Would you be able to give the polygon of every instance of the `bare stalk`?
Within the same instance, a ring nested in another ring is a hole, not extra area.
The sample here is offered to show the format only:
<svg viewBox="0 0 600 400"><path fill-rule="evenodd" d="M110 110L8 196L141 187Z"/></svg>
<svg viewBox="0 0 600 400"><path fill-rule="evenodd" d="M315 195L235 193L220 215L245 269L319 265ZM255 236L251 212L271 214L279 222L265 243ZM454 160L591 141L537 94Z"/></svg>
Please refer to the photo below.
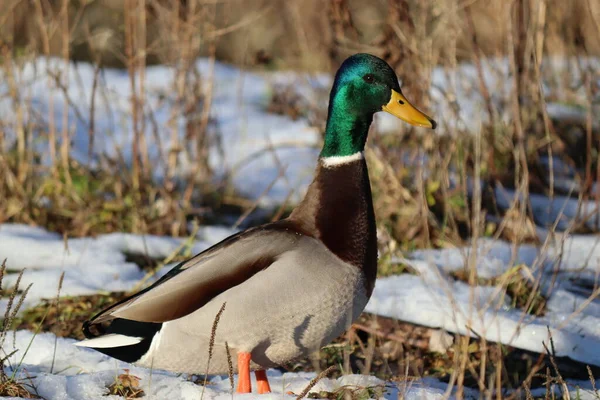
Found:
<svg viewBox="0 0 600 400"><path fill-rule="evenodd" d="M66 95L63 106L62 124L61 157L63 173L66 179L67 186L72 184L72 182L69 167L70 148L69 121L69 103ZM62 57L65 65L65 69L62 74L62 77L67 83L69 79L69 68L70 60L69 47L70 43L69 38L70 36L68 10L69 0L62 0L60 12L61 26L62 27L61 34Z"/></svg>
<svg viewBox="0 0 600 400"><path fill-rule="evenodd" d="M131 91L131 107L133 134L132 147L132 183L135 191L139 193L141 177L140 156L140 138L141 134L140 130L139 115L138 85L136 77L137 73L136 46L136 22L137 0L125 0L124 4L125 26L125 43L126 61Z"/></svg>

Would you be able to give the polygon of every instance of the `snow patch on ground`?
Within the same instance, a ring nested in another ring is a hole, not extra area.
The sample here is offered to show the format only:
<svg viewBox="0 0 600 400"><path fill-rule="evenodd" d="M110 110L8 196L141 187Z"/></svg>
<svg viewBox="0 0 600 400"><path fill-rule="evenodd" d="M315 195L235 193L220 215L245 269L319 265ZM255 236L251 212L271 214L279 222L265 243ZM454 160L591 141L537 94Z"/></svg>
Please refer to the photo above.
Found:
<svg viewBox="0 0 600 400"><path fill-rule="evenodd" d="M544 352L542 342L548 342L548 327L550 327L558 355L600 366L600 302L594 298L600 272L600 238L589 236L571 236L549 243L543 252L533 246L524 245L515 247L508 243L486 239L480 240L475 248L466 248L416 251L402 261L412 266L419 275L406 274L379 279L366 310L373 313L457 333L482 335L490 340L537 352ZM0 259L6 259L9 271L25 269L22 285L33 284L25 306L36 304L42 298L55 298L60 273L65 273L61 295L78 295L109 291L127 291L132 289L144 275L137 265L126 261L125 253L139 253L161 258L168 256L182 243L182 239L126 234L111 234L90 238L71 239L66 242L58 235L30 226L5 224L0 226ZM480 278L490 278L502 275L514 266L521 266L518 272L532 280L541 282L541 290L548 297L547 313L541 317L533 317L512 306L510 298L497 286L470 286L451 277L450 273L463 269L473 259ZM224 228L208 227L200 230L199 237L190 250L192 256L234 232ZM14 283L17 275L11 272L5 279L8 286ZM174 265L167 265L156 276L162 276Z"/></svg>
<svg viewBox="0 0 600 400"><path fill-rule="evenodd" d="M86 400L118 398L119 397L105 397L109 385L115 381L115 377L129 369L130 373L141 379L140 384L148 399L195 400L201 398L203 387L190 382L185 375L180 375L162 371L153 371L115 360L93 350L73 346L74 340L58 338L48 332L35 335L28 331L17 331L13 342L10 334L4 349L4 353L9 353L15 349L20 350L9 358L12 366L19 366L17 377L25 383L31 382L41 396L47 399L58 400ZM422 382L415 381L408 385L397 385L366 375L346 375L336 379L323 378L310 391L316 393L323 391L333 392L342 387L378 387L385 388L385 399L398 399L398 393L404 393L407 399L439 399L446 389L445 384L432 379ZM234 394L234 398L249 399L260 397L266 399L295 399L316 375L312 373L282 373L276 370L269 370L268 374L273 393L260 396L255 393L243 395ZM204 391L204 399L209 400L231 399L231 387L228 377L218 376L210 379ZM297 395L286 394L290 391ZM253 378L253 387L257 385Z"/></svg>
<svg viewBox="0 0 600 400"><path fill-rule="evenodd" d="M486 239L479 240L475 249L468 248L416 251L408 259L398 260L413 267L419 275L404 274L378 280L372 297L366 308L368 312L435 328L442 328L451 332L484 337L489 340L540 353L545 352L543 344L549 345L549 329L553 339L557 356L565 356L586 364L600 365L600 302L597 298L600 293L597 289L600 270L600 238L587 236L572 236L548 245L543 254L538 248L526 245L515 247L508 243ZM451 277L449 273L464 269L472 259L479 277L486 278L496 277L505 273L513 266L522 266L517 272L525 275L532 282L537 281L541 282L541 290L548 300L546 314L540 317L535 317L511 306L510 297L503 292L499 286L470 286Z"/></svg>
<svg viewBox="0 0 600 400"><path fill-rule="evenodd" d="M562 231L568 230L576 224L580 224L596 232L600 230L600 218L597 218L599 205L595 200L589 200L585 201L578 198L577 195L568 196L562 195L555 195L552 199L544 195L531 193L529 199L533 216L536 224L546 228L551 228L555 225L557 230ZM515 200L523 197L513 190L500 187L495 187L495 197L497 204L500 209L509 209ZM576 184L571 177L570 179L561 180L562 186L568 190L572 190L576 188Z"/></svg>
<svg viewBox="0 0 600 400"><path fill-rule="evenodd" d="M118 233L101 235L95 238L88 237L64 240L61 236L36 227L16 224L2 224L0 228L0 260L7 259L6 264L9 271L25 270L21 284L21 289L34 282L25 301L25 307L37 304L41 298L51 299L56 296L60 276L64 272L64 279L60 295L85 295L109 291L129 291L146 275L136 264L126 261L126 253L146 255L151 258L164 259L178 249L187 240L149 235L138 235ZM198 238L188 250L191 255L198 253L235 232L230 229L221 227L202 227L198 233ZM4 276L4 284L8 287L13 286L17 278L16 272ZM174 265L167 265L155 278L161 276ZM0 307L5 306L8 299L1 299Z"/></svg>
<svg viewBox="0 0 600 400"><path fill-rule="evenodd" d="M140 387L145 393L147 399L194 400L201 398L207 400L248 399L260 398L267 399L295 399L316 375L312 373L282 373L276 369L267 371L273 392L265 395L251 394L232 394L229 378L225 376L215 376L210 378L205 388L191 382L186 374L176 374L164 371L141 368L116 360L90 349L73 346L73 339L56 338L52 333L41 333L36 335L28 331L16 331L14 338L10 334L3 349L4 354L17 350L9 359L11 365L17 369L16 378L25 384L29 384L35 388L37 393L45 399L60 400L96 400L121 398L116 396L106 396L108 389L118 375L128 370L130 374L140 378ZM383 390L383 399L428 400L455 399L455 391L445 383L433 378L412 379L405 382L385 382L373 376L351 374L335 379L323 378L310 391L313 395L323 391L334 392L341 388L378 388ZM584 399L594 399L589 382L569 382L570 386ZM477 390L466 388L464 392L464 399L474 399L481 398ZM537 392L533 395L543 396L545 392ZM252 375L252 386L256 387L255 379ZM236 375L234 384L238 384ZM559 393L557 387L554 392Z"/></svg>

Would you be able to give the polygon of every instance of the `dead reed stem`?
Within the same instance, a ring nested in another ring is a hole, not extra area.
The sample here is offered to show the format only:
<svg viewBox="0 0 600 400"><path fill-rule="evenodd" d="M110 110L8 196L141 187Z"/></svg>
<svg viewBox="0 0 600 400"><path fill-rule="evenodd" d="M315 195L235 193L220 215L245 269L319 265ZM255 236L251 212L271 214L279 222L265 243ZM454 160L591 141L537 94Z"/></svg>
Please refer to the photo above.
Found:
<svg viewBox="0 0 600 400"><path fill-rule="evenodd" d="M137 75L138 71L137 38L137 17L138 0L125 0L124 6L125 22L125 30L126 44L125 48L126 54L126 62L130 82L131 94L131 110L133 134L132 149L132 181L135 192L139 190L141 182L140 149L140 138L142 134L140 120L140 99L138 99L138 80Z"/></svg>
<svg viewBox="0 0 600 400"><path fill-rule="evenodd" d="M231 393L233 396L234 388L234 371L231 353L229 347L228 342L225 342L225 349L227 354L228 372L228 376L230 383L230 387Z"/></svg>
<svg viewBox="0 0 600 400"><path fill-rule="evenodd" d="M62 173L64 174L66 183L69 188L72 184L69 161L70 155L69 115L69 105L68 96L64 96L64 100L62 118L62 137L60 150L62 165ZM62 0L60 9L61 33L61 39L62 55L65 66L65 70L58 76L57 81L63 79L68 82L69 78L70 58L70 54L69 50L70 46L70 40L69 19L68 12L69 0Z"/></svg>
<svg viewBox="0 0 600 400"><path fill-rule="evenodd" d="M224 302L214 318L213 324L211 329L211 333L209 343L208 352L208 356L202 392L201 393L201 400L204 394L205 388L208 382L208 377L210 370L210 364L213 354L214 349L217 330L220 319L224 311L226 306L226 302Z"/></svg>
<svg viewBox="0 0 600 400"><path fill-rule="evenodd" d="M57 291L55 300L54 304L56 309L56 315L60 315L59 309L60 301L60 295L64 280L65 273L63 271L60 276ZM58 341L58 336L55 336L53 354L50 372L52 374L54 368ZM51 308L51 304L47 306Z"/></svg>

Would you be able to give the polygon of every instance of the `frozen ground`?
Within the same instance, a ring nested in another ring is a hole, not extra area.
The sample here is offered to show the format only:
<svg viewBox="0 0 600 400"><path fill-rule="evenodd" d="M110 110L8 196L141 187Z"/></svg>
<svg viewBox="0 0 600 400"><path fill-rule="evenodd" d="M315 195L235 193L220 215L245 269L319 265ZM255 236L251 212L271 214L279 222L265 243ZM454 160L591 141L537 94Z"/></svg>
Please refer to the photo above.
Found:
<svg viewBox="0 0 600 400"><path fill-rule="evenodd" d="M138 368L128 364L114 360L92 350L79 348L73 345L74 339L56 339L52 334L44 333L32 339L32 333L20 330L16 335L16 348L23 349L32 344L23 360L21 351L10 358L14 365L21 363L20 377L27 382L33 375L31 382L43 398L57 400L79 400L108 399L112 397L104 397L110 384L114 382L117 375L124 372L124 368L129 369L131 374L141 379L140 386L146 393L146 398L175 400L184 399L196 400L201 398L203 388L189 381L187 377L164 372ZM313 388L314 392L326 391L332 392L343 386L353 386L358 388L377 387L385 391L385 399L397 399L399 390L404 391L409 399L421 399L423 394L434 400L443 392L440 384L426 388L417 382L405 387L397 387L373 377L361 375L349 375L336 379L323 379ZM269 373L273 394L261 396L266 399L293 399L297 397L286 393L291 391L297 395L304 389L315 375L308 373L282 373L272 369ZM231 386L227 377L215 377L207 384L203 399L231 399ZM235 398L246 399L256 398L256 394L250 395L236 395ZM8 338L10 345L6 347L9 352L12 348L12 338Z"/></svg>
<svg viewBox="0 0 600 400"><path fill-rule="evenodd" d="M203 392L203 387L191 382L188 376L140 368L112 359L93 350L74 346L74 340L58 338L49 333L41 333L34 337L33 333L26 331L17 331L15 336L9 335L3 351L10 352L14 349L22 349L10 357L11 366L19 366L17 376L21 381L36 387L37 394L48 400L87 400L118 399L118 396L106 397L107 389L119 374L125 373L125 369L140 379L140 387L145 393L147 399L192 400L202 399L209 400L223 400L232 398L230 380L225 376L211 378ZM432 378L426 378L401 382L385 382L372 376L360 375L346 375L336 379L323 378L311 389L311 393L334 392L342 387L360 389L370 388L383 395L385 399L423 400L454 399L453 391L444 383ZM263 399L295 399L316 375L312 373L282 373L276 370L269 370L268 374L273 393L265 395L250 394L244 395L233 394L236 399L251 399L259 397ZM570 382L574 386L579 387L580 399L594 399L589 382ZM471 389L465 389L466 399L478 399L478 392ZM23 349L28 349L25 355Z"/></svg>
<svg viewBox="0 0 600 400"><path fill-rule="evenodd" d="M600 365L600 304L597 300L598 275L600 271L600 238L588 236L573 236L551 243L542 251L532 246L523 246L516 248L506 242L481 239L475 249L424 250L413 253L409 259L398 260L413 267L419 275L404 274L379 280L366 310L373 313L406 321L458 333L484 337L489 340L540 353L544 352L543 342L549 347L549 330L552 337L557 355L592 365ZM453 279L448 273L465 268L469 264L470 254L478 254L472 260L480 278L498 277L514 266L520 267L516 273L525 275L531 282L541 281L542 293L548 297L547 310L542 317L534 317L511 305L511 299L498 286L481 286L471 287L466 283Z"/></svg>
<svg viewBox="0 0 600 400"><path fill-rule="evenodd" d="M7 224L0 226L0 259L7 259L7 266L9 270L27 269L21 282L21 289L34 282L25 302L25 306L36 304L42 298L55 298L61 273L65 273L61 295L78 295L91 294L104 291L117 291L130 290L145 274L136 264L126 261L126 254L143 254L153 258L165 258L181 246L186 240L147 235L143 236L119 233L102 235L96 238L69 239L66 243L59 235L34 227ZM193 255L233 233L231 229L216 227L200 228L197 241L187 250ZM5 283L9 286L15 283L17 274L9 274L5 279ZM170 265L157 274L157 278L174 265ZM2 299L0 304L4 306L8 300Z"/></svg>
<svg viewBox="0 0 600 400"><path fill-rule="evenodd" d="M510 245L501 241L482 240L477 247L476 265L480 276L489 277L500 275L512 265L524 265L524 273L536 276L559 272L559 281L549 293L548 312L541 318L523 317L521 310L511 308L509 299L502 297L497 287L477 287L473 290L466 284L452 280L448 274L463 267L472 249L432 250L415 252L402 262L412 265L420 275L404 274L379 280L366 311L422 325L445 329L452 332L481 335L491 340L538 352L543 352L542 342L548 343L547 325L551 329L557 355L600 366L600 305L594 300L586 305L586 300L591 296L599 269L600 247L595 237L568 237L563 243L550 244L542 256L537 248L529 246L512 249ZM125 262L125 253L147 253L153 257L165 257L180 245L180 241L166 237L113 234L90 238L69 240L66 246L61 237L38 228L6 224L0 226L0 259L6 258L8 268L13 271L25 268L24 283L33 283L27 304L36 303L41 297L54 297L61 272L66 273L61 295L89 294L101 291L131 289L143 275L135 264ZM113 379L127 367L142 380L142 389L158 398L180 399L197 398L202 389L182 377L157 371L152 372L116 361L91 350L75 347L69 339L56 339L52 334L44 333L34 338L31 332L18 331L15 344L10 333L3 351L10 354L13 347L21 350L10 358L13 366L22 363L21 377L34 376L33 382L40 394L49 399L99 399ZM396 399L400 390L409 399L442 399L447 385L433 379L412 382L405 387L354 374L337 380L325 380L314 389L330 391L352 382L361 386L384 385L387 389L386 398ZM288 391L299 393L314 375L308 374L285 374L272 371L274 393L264 398L294 398L283 394ZM196 253L231 233L230 229L210 227L200 231L198 240L191 248ZM230 398L228 380L223 377L214 379L204 395L206 399ZM22 361L23 351L30 346ZM11 273L9 283L17 275Z"/></svg>
<svg viewBox="0 0 600 400"><path fill-rule="evenodd" d="M479 277L486 278L499 276L515 265L522 267L520 272L535 281L539 279L548 298L548 310L543 317L534 318L511 306L510 300L498 287L486 286L471 288L468 284L453 280L448 273L466 266L473 249L424 250L415 252L402 262L410 264L420 275L404 274L379 280L367 308L369 312L423 325L442 328L452 332L482 335L490 340L537 352L543 352L542 342L548 343L548 327L550 327L558 355L586 363L600 366L600 303L596 301L600 263L600 238L592 236L570 236L549 244L542 253L537 247L523 245L517 249L502 241L481 240L477 247L475 261ZM182 240L164 237L117 234L100 235L96 238L70 239L66 244L60 236L38 228L8 224L0 226L0 259L6 259L10 271L26 268L21 287L33 283L25 305L35 304L42 298L55 298L61 272L65 274L61 295L93 294L102 291L130 291L145 274L135 264L126 261L126 254L146 254L155 258L166 258L181 244ZM199 240L190 248L190 254L194 254L234 232L226 228L209 227L199 231ZM17 274L11 274L5 279L9 286L14 283ZM160 276L173 265L168 265L157 275Z"/></svg>
<svg viewBox="0 0 600 400"><path fill-rule="evenodd" d="M16 335L16 348L22 349L32 344L23 360L21 351L10 358L14 366L22 362L20 376L26 381L33 375L32 382L41 396L47 399L58 400L85 400L119 398L120 397L103 397L107 392L107 388L125 368L129 369L131 374L141 378L140 386L146 393L146 398L154 399L185 400L196 400L201 398L203 388L189 381L187 377L159 371L152 371L114 360L94 351L73 346L74 339L56 339L52 334L44 333L32 339L32 333L20 330ZM290 391L299 395L315 375L307 373L281 373L274 370L269 373L273 394L261 396L266 399L293 399L297 396L284 394ZM331 392L342 386L349 385L359 387L381 387L386 389L388 399L397 399L398 388L376 378L362 375L348 375L337 380L323 379L312 390L318 392L324 390ZM230 383L227 377L214 377L207 386L203 398L207 400L231 398ZM434 388L425 389L416 384L408 389L409 398L418 399L420 393L438 394L442 389ZM252 399L258 395L235 395L239 399ZM10 344L6 350L10 351L12 346L12 338L8 338Z"/></svg>

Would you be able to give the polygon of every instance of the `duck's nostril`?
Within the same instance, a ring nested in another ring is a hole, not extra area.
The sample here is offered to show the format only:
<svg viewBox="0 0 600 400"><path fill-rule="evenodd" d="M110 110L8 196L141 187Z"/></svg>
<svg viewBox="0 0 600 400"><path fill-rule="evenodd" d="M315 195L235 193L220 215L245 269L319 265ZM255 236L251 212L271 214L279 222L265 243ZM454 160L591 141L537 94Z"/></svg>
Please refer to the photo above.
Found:
<svg viewBox="0 0 600 400"><path fill-rule="evenodd" d="M400 105L404 105L405 104L404 101L400 100L398 100L398 102Z"/></svg>

